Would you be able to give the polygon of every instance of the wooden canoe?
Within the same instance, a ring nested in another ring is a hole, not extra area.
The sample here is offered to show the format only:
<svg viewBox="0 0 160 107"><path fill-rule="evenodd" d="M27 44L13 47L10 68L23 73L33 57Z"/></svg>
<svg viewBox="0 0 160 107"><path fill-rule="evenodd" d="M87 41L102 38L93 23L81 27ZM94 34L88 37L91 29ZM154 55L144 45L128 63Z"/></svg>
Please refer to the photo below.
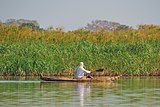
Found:
<svg viewBox="0 0 160 107"><path fill-rule="evenodd" d="M79 79L65 78L51 77L43 76L41 73L40 75L40 79L44 81L50 81L50 82L54 81L69 82L107 82L116 80L121 76L109 77L102 77L88 78Z"/></svg>

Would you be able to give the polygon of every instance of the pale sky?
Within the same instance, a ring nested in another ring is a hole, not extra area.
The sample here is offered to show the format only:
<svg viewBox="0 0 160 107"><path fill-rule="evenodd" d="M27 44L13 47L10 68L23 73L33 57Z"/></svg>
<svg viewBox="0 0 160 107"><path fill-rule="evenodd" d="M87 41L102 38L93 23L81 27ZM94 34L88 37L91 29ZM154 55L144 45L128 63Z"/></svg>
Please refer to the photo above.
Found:
<svg viewBox="0 0 160 107"><path fill-rule="evenodd" d="M59 26L64 28L64 30L74 30L85 26L93 20L105 20L112 21L131 26L135 26L141 24L153 24L160 25L160 0L0 0L0 19L3 23L4 22L8 19L12 18L17 19L22 19L37 20L41 27L46 28L51 26L55 27L59 27Z"/></svg>

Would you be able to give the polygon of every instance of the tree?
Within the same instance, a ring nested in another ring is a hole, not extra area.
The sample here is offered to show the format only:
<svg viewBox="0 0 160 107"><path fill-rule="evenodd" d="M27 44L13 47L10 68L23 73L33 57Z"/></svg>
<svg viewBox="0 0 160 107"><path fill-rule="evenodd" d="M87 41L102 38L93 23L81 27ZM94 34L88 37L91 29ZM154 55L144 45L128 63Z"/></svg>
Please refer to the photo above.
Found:
<svg viewBox="0 0 160 107"><path fill-rule="evenodd" d="M38 22L34 20L18 19L19 20L13 19L10 19L6 20L5 24L7 25L11 25L24 27L25 26L35 28L40 28Z"/></svg>
<svg viewBox="0 0 160 107"><path fill-rule="evenodd" d="M103 30L110 31L119 30L123 30L130 29L130 27L125 25L121 25L120 23L115 22L111 22L104 20L94 20L96 21L92 21L91 24L86 24L88 25L84 28L91 31Z"/></svg>
<svg viewBox="0 0 160 107"><path fill-rule="evenodd" d="M5 23L3 24L10 25L18 26L18 24L16 20L17 19L7 19Z"/></svg>
<svg viewBox="0 0 160 107"><path fill-rule="evenodd" d="M36 30L40 29L38 25L37 27L34 23L23 23L19 26L22 27L28 27Z"/></svg>

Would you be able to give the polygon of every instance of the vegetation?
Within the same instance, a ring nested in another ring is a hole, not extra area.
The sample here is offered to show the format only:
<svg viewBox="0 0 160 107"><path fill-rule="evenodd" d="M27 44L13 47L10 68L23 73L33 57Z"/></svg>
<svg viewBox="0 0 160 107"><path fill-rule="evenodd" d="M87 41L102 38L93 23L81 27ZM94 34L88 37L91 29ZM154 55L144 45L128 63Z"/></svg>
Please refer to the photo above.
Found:
<svg viewBox="0 0 160 107"><path fill-rule="evenodd" d="M106 70L108 75L120 74L129 75L160 75L160 26L148 25L141 25L138 30L133 29L123 30L114 31L110 32L103 30L101 30L94 32L82 29L73 31L64 32L60 29L52 30L36 30L29 27L7 26L0 23L0 75L36 75L42 72L46 74L54 73L55 74L62 74L66 73L70 75L81 60L84 62L86 68L93 71L93 70L103 68Z"/></svg>
<svg viewBox="0 0 160 107"><path fill-rule="evenodd" d="M5 25L14 26L27 27L31 27L32 29L41 30L43 29L39 27L39 23L35 20L31 20L21 19L15 20L17 19L7 19L5 23L4 22Z"/></svg>
<svg viewBox="0 0 160 107"><path fill-rule="evenodd" d="M131 29L131 27L124 25L119 24L121 23L107 21L105 20L94 20L96 21L92 21L90 25L89 22L85 28L86 29L92 31L97 31L102 29L107 31L122 30L126 30Z"/></svg>

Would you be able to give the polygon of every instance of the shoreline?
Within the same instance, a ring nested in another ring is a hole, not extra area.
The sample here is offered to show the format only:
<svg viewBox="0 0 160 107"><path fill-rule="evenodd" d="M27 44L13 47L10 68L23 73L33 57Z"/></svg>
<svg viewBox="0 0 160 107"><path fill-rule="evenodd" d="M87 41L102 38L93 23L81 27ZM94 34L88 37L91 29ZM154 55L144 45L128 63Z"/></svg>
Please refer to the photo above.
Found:
<svg viewBox="0 0 160 107"><path fill-rule="evenodd" d="M160 77L160 72L156 73L148 74L147 75L143 74L119 74L121 73L115 74L92 74L90 75L98 77L111 76L117 76L122 75L122 77ZM40 76L39 72L38 74L28 74L24 75L16 74L18 75L8 74L0 74L0 76L7 77L7 76L16 77L35 77ZM50 76L48 77L56 76L69 77L73 76L73 74L67 73L62 74L64 73L54 74L43 73L44 76Z"/></svg>

